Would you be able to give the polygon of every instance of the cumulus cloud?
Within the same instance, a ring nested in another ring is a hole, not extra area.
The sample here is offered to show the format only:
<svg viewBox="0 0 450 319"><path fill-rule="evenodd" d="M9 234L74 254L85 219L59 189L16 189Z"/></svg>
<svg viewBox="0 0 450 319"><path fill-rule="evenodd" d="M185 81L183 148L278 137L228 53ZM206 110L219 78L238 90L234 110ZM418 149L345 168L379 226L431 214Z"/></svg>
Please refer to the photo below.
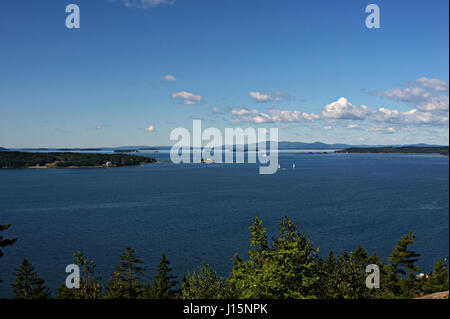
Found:
<svg viewBox="0 0 450 319"><path fill-rule="evenodd" d="M254 100L259 103L270 102L275 102L282 101L285 97L286 96L282 93L278 92L271 94L262 94L264 93L250 91L249 93L248 91L249 96Z"/></svg>
<svg viewBox="0 0 450 319"><path fill-rule="evenodd" d="M449 83L446 82L439 79L422 77L417 80L418 83L422 85L422 86L436 91L445 92L449 92Z"/></svg>
<svg viewBox="0 0 450 319"><path fill-rule="evenodd" d="M190 93L191 92L181 91L183 92L178 92L174 93L171 95L172 99L180 99L182 100L182 104L187 105L195 105L199 103L200 102L202 102L203 98L202 96Z"/></svg>
<svg viewBox="0 0 450 319"><path fill-rule="evenodd" d="M431 112L425 112L414 109L405 112L401 112L397 110L392 110L385 108L380 108L376 111L372 113L371 119L376 122L392 123L397 124L419 124L440 125L444 125L449 123L449 113L443 114L440 113L438 114Z"/></svg>
<svg viewBox="0 0 450 319"><path fill-rule="evenodd" d="M338 100L327 105L322 112L323 118L333 119L356 120L363 120L370 112L369 108L364 105L360 106L356 106L350 103L345 97L338 98Z"/></svg>
<svg viewBox="0 0 450 319"><path fill-rule="evenodd" d="M263 123L275 123L273 122L288 123L311 122L320 118L317 114L287 110L269 109L267 113L261 112L257 110L253 109L243 108L237 109L231 109L232 122L243 122L260 124Z"/></svg>
<svg viewBox="0 0 450 319"><path fill-rule="evenodd" d="M154 132L155 129L154 125L150 125L150 126L144 129L145 131L150 132Z"/></svg>
<svg viewBox="0 0 450 319"><path fill-rule="evenodd" d="M170 82L176 81L176 77L172 75L169 74L162 77L162 78L167 81L172 81Z"/></svg>
<svg viewBox="0 0 450 319"><path fill-rule="evenodd" d="M419 111L438 112L448 112L449 108L449 96L442 93L448 93L448 83L438 79L430 79L424 77L406 85L405 87L380 91L373 94L389 99L405 103Z"/></svg>
<svg viewBox="0 0 450 319"><path fill-rule="evenodd" d="M146 9L152 8L160 6L174 3L174 0L121 0L122 4L123 2L126 7L135 7L139 8Z"/></svg>
<svg viewBox="0 0 450 319"><path fill-rule="evenodd" d="M381 134L393 134L397 132L397 130L395 128L391 127L375 127L371 129L369 130L371 130Z"/></svg>

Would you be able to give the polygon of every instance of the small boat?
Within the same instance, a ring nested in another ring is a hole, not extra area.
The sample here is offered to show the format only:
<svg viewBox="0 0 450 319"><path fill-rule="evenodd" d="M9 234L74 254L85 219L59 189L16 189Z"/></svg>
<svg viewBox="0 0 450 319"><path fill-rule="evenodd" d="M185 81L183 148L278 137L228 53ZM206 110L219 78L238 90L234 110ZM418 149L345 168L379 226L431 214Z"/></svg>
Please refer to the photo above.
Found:
<svg viewBox="0 0 450 319"><path fill-rule="evenodd" d="M292 167L294 170L296 166L295 165L294 163Z"/></svg>

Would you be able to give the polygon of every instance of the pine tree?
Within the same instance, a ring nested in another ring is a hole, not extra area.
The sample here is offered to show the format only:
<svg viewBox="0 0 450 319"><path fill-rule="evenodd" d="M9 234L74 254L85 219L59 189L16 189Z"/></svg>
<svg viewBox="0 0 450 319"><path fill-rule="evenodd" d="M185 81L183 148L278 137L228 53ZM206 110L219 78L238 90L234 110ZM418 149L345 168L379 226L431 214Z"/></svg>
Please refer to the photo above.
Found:
<svg viewBox="0 0 450 319"><path fill-rule="evenodd" d="M159 266L158 264L157 273L154 278L154 282L150 289L153 291L153 299L166 299L170 298L171 290L177 283L175 280L177 276L171 276L170 273L173 269L169 267L170 263L167 259L165 254L162 254L161 260Z"/></svg>
<svg viewBox="0 0 450 319"><path fill-rule="evenodd" d="M117 271L112 274L107 286L107 289L105 294L105 298L116 299L135 299L142 296L142 286L141 277L146 269L140 266L143 262L135 255L135 251L129 247L127 247L120 257L120 264L117 268Z"/></svg>
<svg viewBox="0 0 450 319"><path fill-rule="evenodd" d="M36 271L34 271L34 267L25 259L23 259L21 265L14 274L16 277L16 282L11 284L13 291L15 299L46 299L50 298L50 294L48 290L45 286L44 280L38 277Z"/></svg>
<svg viewBox="0 0 450 319"><path fill-rule="evenodd" d="M181 298L186 299L221 299L227 297L227 293L224 281L208 264L203 264L200 268L192 273L193 274L189 273L184 276L181 289Z"/></svg>
<svg viewBox="0 0 450 319"><path fill-rule="evenodd" d="M434 264L433 271L429 274L425 274L424 283L424 292L428 294L438 292L449 291L449 276L448 267L443 259L438 259Z"/></svg>
<svg viewBox="0 0 450 319"><path fill-rule="evenodd" d="M126 297L125 288L124 283L123 283L119 273L117 272L113 272L110 277L106 286L106 289L105 293L104 298L109 299L125 299Z"/></svg>
<svg viewBox="0 0 450 319"><path fill-rule="evenodd" d="M17 238L9 239L4 239L4 237L0 235L0 259L3 255L3 253L1 249L3 247L5 247L13 245L17 240ZM8 229L11 225L9 224L5 225L0 225L0 232ZM0 280L0 283L2 283L2 280Z"/></svg>
<svg viewBox="0 0 450 319"><path fill-rule="evenodd" d="M74 259L74 263L80 267L80 288L72 289L67 288L65 285L60 286L56 295L55 296L56 299L96 299L100 298L102 289L99 282L101 278L96 278L95 273L96 265L94 261L90 261L84 256L82 252L78 251L78 252L73 253Z"/></svg>
<svg viewBox="0 0 450 319"><path fill-rule="evenodd" d="M3 236L0 235L0 248L12 245L13 244L16 242L17 238L9 239L3 239ZM6 225L0 225L0 231L3 231L8 229L12 225L8 224ZM1 249L0 250L0 259L3 255L3 253Z"/></svg>
<svg viewBox="0 0 450 319"><path fill-rule="evenodd" d="M408 251L408 246L413 244L415 237L411 229L410 232L399 240L397 244L389 258L389 261L400 275L406 275L406 270L412 274L420 269L414 264L418 261L419 254L413 251Z"/></svg>
<svg viewBox="0 0 450 319"><path fill-rule="evenodd" d="M258 266L260 266L263 264L265 256L268 252L268 243L266 235L266 229L263 227L262 222L258 217L254 217L254 224L249 227L251 232L250 244L251 248L249 251L249 257L255 261Z"/></svg>

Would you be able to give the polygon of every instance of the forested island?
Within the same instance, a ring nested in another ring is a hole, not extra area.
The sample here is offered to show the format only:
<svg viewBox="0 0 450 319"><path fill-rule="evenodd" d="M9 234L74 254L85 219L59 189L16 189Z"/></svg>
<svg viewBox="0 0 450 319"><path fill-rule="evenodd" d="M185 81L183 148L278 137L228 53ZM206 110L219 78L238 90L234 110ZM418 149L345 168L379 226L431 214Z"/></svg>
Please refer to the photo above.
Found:
<svg viewBox="0 0 450 319"><path fill-rule="evenodd" d="M418 146L403 146L401 147L367 147L362 148L358 147L349 148L335 151L335 153L389 153L410 154L437 154L449 156L449 146L426 146L422 147Z"/></svg>
<svg viewBox="0 0 450 319"><path fill-rule="evenodd" d="M131 166L145 164L154 163L156 162L155 158L123 154L100 154L60 152L44 153L20 152L2 151L0 154L0 168L91 168L110 167Z"/></svg>

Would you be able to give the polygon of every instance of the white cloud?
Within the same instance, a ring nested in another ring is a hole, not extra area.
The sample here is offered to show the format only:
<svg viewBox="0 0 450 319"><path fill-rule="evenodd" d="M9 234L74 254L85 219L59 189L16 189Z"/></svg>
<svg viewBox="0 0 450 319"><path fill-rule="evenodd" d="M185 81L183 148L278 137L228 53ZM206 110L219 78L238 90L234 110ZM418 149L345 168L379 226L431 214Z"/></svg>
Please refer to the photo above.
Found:
<svg viewBox="0 0 450 319"><path fill-rule="evenodd" d="M160 6L174 3L174 0L121 0L125 5L127 7L135 7L139 8L146 9L152 8Z"/></svg>
<svg viewBox="0 0 450 319"><path fill-rule="evenodd" d="M332 129L332 126L327 126L323 127L324 130L327 131Z"/></svg>
<svg viewBox="0 0 450 319"><path fill-rule="evenodd" d="M150 125L150 126L144 129L145 131L150 132L154 132L155 129L154 125Z"/></svg>
<svg viewBox="0 0 450 319"><path fill-rule="evenodd" d="M376 122L392 123L399 124L419 124L440 125L444 125L449 123L449 113L441 113L425 112L414 109L405 112L401 112L397 110L392 110L384 108L380 108L372 114L371 119Z"/></svg>
<svg viewBox="0 0 450 319"><path fill-rule="evenodd" d="M351 129L359 129L361 128L360 125L356 124L348 124L346 127L346 128Z"/></svg>
<svg viewBox="0 0 450 319"><path fill-rule="evenodd" d="M172 75L169 74L162 77L162 78L167 81L176 81L176 77Z"/></svg>
<svg viewBox="0 0 450 319"><path fill-rule="evenodd" d="M264 113L257 110L244 108L238 109L232 109L231 112L233 122L244 122L260 124L261 123L270 123L277 122L284 123L307 122L311 122L320 118L318 115L310 113L296 111L272 109L269 109L267 113Z"/></svg>
<svg viewBox="0 0 450 319"><path fill-rule="evenodd" d="M418 83L427 88L442 92L449 92L449 84L446 82L439 79L422 77L417 80Z"/></svg>
<svg viewBox="0 0 450 319"><path fill-rule="evenodd" d="M274 122L311 122L320 118L320 116L312 113L310 113L295 111L272 109L270 109L269 112Z"/></svg>
<svg viewBox="0 0 450 319"><path fill-rule="evenodd" d="M405 103L417 110L421 111L440 112L444 112L449 110L449 98L447 95L443 95L442 92L448 92L448 83L438 79L421 78L403 88L396 88L389 90L384 90L379 92L375 92L375 95L381 96L393 100Z"/></svg>
<svg viewBox="0 0 450 319"><path fill-rule="evenodd" d="M375 127L371 129L371 130L381 134L393 134L397 132L398 131L394 128L390 127Z"/></svg>
<svg viewBox="0 0 450 319"><path fill-rule="evenodd" d="M361 120L365 118L370 112L369 108L365 105L359 106L352 105L346 98L342 97L340 99L327 105L322 112L324 118L334 119L357 120Z"/></svg>
<svg viewBox="0 0 450 319"><path fill-rule="evenodd" d="M171 97L174 99L181 99L183 100L182 104L189 105L195 105L202 101L203 99L203 97L202 96L190 93L190 92L183 91L181 92L177 92L172 94Z"/></svg>
<svg viewBox="0 0 450 319"><path fill-rule="evenodd" d="M250 91L249 93L248 91L249 96L257 102L261 103L268 102L276 102L281 101L284 99L285 95L282 93L278 92L271 94L262 94L264 93Z"/></svg>

